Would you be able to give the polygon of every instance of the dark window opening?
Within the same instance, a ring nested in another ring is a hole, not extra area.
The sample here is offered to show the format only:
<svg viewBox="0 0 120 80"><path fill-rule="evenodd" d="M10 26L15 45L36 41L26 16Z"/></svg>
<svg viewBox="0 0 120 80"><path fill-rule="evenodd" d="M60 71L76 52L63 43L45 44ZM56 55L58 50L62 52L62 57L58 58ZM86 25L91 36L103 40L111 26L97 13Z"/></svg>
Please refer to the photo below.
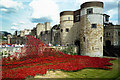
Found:
<svg viewBox="0 0 120 80"><path fill-rule="evenodd" d="M92 28L97 28L97 24L92 24Z"/></svg>
<svg viewBox="0 0 120 80"><path fill-rule="evenodd" d="M45 31L45 34L48 34L48 31Z"/></svg>
<svg viewBox="0 0 120 80"><path fill-rule="evenodd" d="M105 21L109 22L107 21L109 21L109 16L105 16Z"/></svg>
<svg viewBox="0 0 120 80"><path fill-rule="evenodd" d="M106 37L108 37L108 31L106 34Z"/></svg>
<svg viewBox="0 0 120 80"><path fill-rule="evenodd" d="M42 31L40 35L41 35L42 37L43 33Z"/></svg>
<svg viewBox="0 0 120 80"><path fill-rule="evenodd" d="M67 43L66 46L69 46L71 44Z"/></svg>
<svg viewBox="0 0 120 80"><path fill-rule="evenodd" d="M118 36L120 36L120 32L118 32Z"/></svg>
<svg viewBox="0 0 120 80"><path fill-rule="evenodd" d="M100 41L102 42L102 37L100 37Z"/></svg>
<svg viewBox="0 0 120 80"><path fill-rule="evenodd" d="M63 29L61 29L61 32L63 32Z"/></svg>
<svg viewBox="0 0 120 80"><path fill-rule="evenodd" d="M85 37L83 37L83 41L85 42Z"/></svg>
<svg viewBox="0 0 120 80"><path fill-rule="evenodd" d="M69 32L69 30L70 29L66 28L66 32Z"/></svg>
<svg viewBox="0 0 120 80"><path fill-rule="evenodd" d="M76 21L80 21L80 15L76 15L75 18Z"/></svg>
<svg viewBox="0 0 120 80"><path fill-rule="evenodd" d="M106 48L110 48L111 46L111 42L112 41L109 40L105 41L106 47Z"/></svg>
<svg viewBox="0 0 120 80"><path fill-rule="evenodd" d="M87 14L92 14L93 12L93 8L89 8L88 10L87 8Z"/></svg>
<svg viewBox="0 0 120 80"><path fill-rule="evenodd" d="M80 53L80 40L76 40L74 43L77 47L77 51L78 55L82 55Z"/></svg>
<svg viewBox="0 0 120 80"><path fill-rule="evenodd" d="M68 17L68 20L70 20L70 17Z"/></svg>

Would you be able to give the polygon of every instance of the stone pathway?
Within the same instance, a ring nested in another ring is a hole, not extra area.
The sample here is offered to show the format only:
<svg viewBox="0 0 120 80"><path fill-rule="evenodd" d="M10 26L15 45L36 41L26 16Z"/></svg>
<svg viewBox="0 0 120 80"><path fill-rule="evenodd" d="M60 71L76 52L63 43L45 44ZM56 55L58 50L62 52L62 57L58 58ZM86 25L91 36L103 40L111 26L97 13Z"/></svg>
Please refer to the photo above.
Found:
<svg viewBox="0 0 120 80"><path fill-rule="evenodd" d="M60 71L54 71L56 72L52 71L47 71L47 74L46 74L42 76L43 75L37 75L33 77L35 78L66 78L67 76L64 72Z"/></svg>

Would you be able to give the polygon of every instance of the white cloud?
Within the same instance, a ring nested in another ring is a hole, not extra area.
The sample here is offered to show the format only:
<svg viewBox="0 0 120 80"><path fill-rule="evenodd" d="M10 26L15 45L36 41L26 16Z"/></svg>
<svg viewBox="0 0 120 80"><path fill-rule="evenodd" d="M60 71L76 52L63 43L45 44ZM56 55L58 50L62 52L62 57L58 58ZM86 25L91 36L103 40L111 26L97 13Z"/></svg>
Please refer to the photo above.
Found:
<svg viewBox="0 0 120 80"><path fill-rule="evenodd" d="M110 22L112 22L114 24L118 24L118 8L114 8L112 9L111 9L106 12L105 13L109 15L110 15Z"/></svg>
<svg viewBox="0 0 120 80"><path fill-rule="evenodd" d="M12 10L18 10L19 8L23 8L23 5L20 1L19 3L15 1L11 0L0 0L0 10L2 11L6 11L4 12L9 11L10 13L9 9L10 10L14 11Z"/></svg>
<svg viewBox="0 0 120 80"><path fill-rule="evenodd" d="M24 21L20 21L19 24L25 24L25 22Z"/></svg>
<svg viewBox="0 0 120 80"><path fill-rule="evenodd" d="M20 3L10 0L1 0L0 2L0 6L3 6L7 8L19 8L17 7L22 8L23 8L22 5L22 3L18 2Z"/></svg>
<svg viewBox="0 0 120 80"><path fill-rule="evenodd" d="M117 7L118 3L119 0L76 0L75 3L75 5L80 5L86 2L91 1L100 1L104 3L104 8L105 12L103 13L110 15L110 22L114 22L112 23L117 24L118 20L117 22L118 10L118 5Z"/></svg>
<svg viewBox="0 0 120 80"><path fill-rule="evenodd" d="M59 19L59 11L58 6L54 0L34 0L29 4L33 9L32 19L33 18L41 18L45 17L51 19L52 19L53 23L58 23Z"/></svg>
<svg viewBox="0 0 120 80"><path fill-rule="evenodd" d="M91 1L95 1L108 2L114 2L115 3L119 1L117 0L76 0L75 3L77 4L81 4L85 2Z"/></svg>
<svg viewBox="0 0 120 80"><path fill-rule="evenodd" d="M112 20L112 22L114 25L118 25L118 21L116 20Z"/></svg>
<svg viewBox="0 0 120 80"><path fill-rule="evenodd" d="M11 29L14 30L18 30L18 27L14 26L12 26Z"/></svg>
<svg viewBox="0 0 120 80"><path fill-rule="evenodd" d="M11 24L14 26L18 26L18 24L16 23Z"/></svg>
<svg viewBox="0 0 120 80"><path fill-rule="evenodd" d="M115 14L117 17L118 12L118 8L114 8L114 9L109 10L106 12L109 16L110 14L111 19L112 17L113 19Z"/></svg>
<svg viewBox="0 0 120 80"><path fill-rule="evenodd" d="M1 11L6 12L9 10L2 8L4 9L0 9Z"/></svg>
<svg viewBox="0 0 120 80"><path fill-rule="evenodd" d="M67 3L71 0L51 0L55 2L60 2L64 3L67 2Z"/></svg>
<svg viewBox="0 0 120 80"><path fill-rule="evenodd" d="M12 23L12 26L17 26L24 25L26 23L23 21L19 21L21 22Z"/></svg>

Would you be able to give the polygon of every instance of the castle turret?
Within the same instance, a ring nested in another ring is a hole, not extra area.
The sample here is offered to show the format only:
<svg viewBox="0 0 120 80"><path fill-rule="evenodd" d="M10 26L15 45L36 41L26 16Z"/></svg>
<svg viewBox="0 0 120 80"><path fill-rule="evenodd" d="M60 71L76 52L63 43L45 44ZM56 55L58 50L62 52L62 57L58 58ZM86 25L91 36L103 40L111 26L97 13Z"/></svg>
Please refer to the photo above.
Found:
<svg viewBox="0 0 120 80"><path fill-rule="evenodd" d="M81 6L80 25L81 26L80 29L80 51L81 55L96 56L103 56L103 2L94 1L92 2L87 2L82 4Z"/></svg>
<svg viewBox="0 0 120 80"><path fill-rule="evenodd" d="M50 22L45 22L45 31L47 31L51 29L50 24Z"/></svg>
<svg viewBox="0 0 120 80"><path fill-rule="evenodd" d="M37 38L38 38L41 32L44 31L45 31L45 24L39 23L36 25L36 30Z"/></svg>
<svg viewBox="0 0 120 80"><path fill-rule="evenodd" d="M20 37L21 37L25 36L24 31L20 31Z"/></svg>
<svg viewBox="0 0 120 80"><path fill-rule="evenodd" d="M39 38L41 33L44 31L49 31L51 29L50 24L50 22L45 22L44 24L42 23L38 23L36 26L36 30L37 38Z"/></svg>
<svg viewBox="0 0 120 80"><path fill-rule="evenodd" d="M72 32L71 34L71 29L73 25L73 11L64 11L60 13L60 37L61 43L62 45L71 44L72 43L71 36Z"/></svg>

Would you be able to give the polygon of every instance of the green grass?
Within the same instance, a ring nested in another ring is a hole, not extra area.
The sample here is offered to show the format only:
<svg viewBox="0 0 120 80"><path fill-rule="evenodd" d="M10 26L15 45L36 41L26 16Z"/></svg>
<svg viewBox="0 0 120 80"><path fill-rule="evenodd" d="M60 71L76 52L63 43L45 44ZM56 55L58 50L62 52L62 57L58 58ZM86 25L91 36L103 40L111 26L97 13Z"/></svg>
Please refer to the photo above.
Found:
<svg viewBox="0 0 120 80"><path fill-rule="evenodd" d="M83 69L76 72L65 72L68 76L68 78L115 78L120 77L119 73L120 75L120 70L118 68L118 62L120 60L116 59L118 60L115 60L109 62L114 64L111 66L109 66L113 68L109 70L99 69L89 69L87 68L88 69Z"/></svg>

